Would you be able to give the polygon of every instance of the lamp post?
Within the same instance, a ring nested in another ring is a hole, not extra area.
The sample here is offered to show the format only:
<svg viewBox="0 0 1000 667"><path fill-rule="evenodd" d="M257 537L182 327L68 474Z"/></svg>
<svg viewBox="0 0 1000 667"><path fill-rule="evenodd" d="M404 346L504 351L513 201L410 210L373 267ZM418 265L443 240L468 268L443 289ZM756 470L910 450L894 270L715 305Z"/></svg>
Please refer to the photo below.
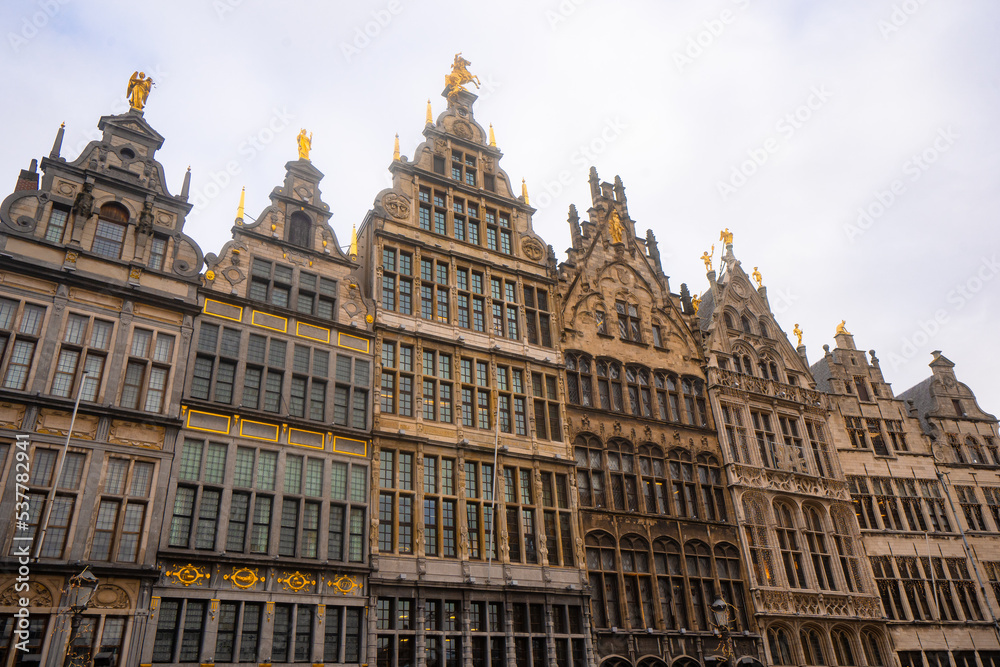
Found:
<svg viewBox="0 0 1000 667"><path fill-rule="evenodd" d="M735 667L735 656L732 637L729 625L731 620L729 611L732 606L718 595L710 606L711 612L714 620L713 624L715 628L721 635L723 642L723 657L730 667Z"/></svg>
<svg viewBox="0 0 1000 667"><path fill-rule="evenodd" d="M86 568L82 572L69 579L70 588L69 593L70 603L69 607L72 612L70 632L63 664L64 667L81 667L89 663L89 646L79 655L75 643L82 620L82 614L88 607L89 603L99 584L99 579Z"/></svg>

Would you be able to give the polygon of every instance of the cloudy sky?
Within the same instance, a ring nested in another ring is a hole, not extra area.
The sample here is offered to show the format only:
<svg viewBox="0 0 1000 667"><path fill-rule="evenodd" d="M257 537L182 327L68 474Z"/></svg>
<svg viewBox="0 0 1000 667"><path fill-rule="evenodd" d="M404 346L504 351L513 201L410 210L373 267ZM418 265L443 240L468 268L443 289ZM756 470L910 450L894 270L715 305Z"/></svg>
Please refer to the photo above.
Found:
<svg viewBox="0 0 1000 667"><path fill-rule="evenodd" d="M701 256L728 226L735 233L735 251L749 271L759 265L779 322L788 333L799 322L813 362L843 318L861 349L875 349L887 378L899 393L929 375L930 351L941 348L989 412L1000 413L1000 357L994 349L1000 323L1000 233L996 232L1000 202L1000 90L1000 5L990 0L847 0L827 4L784 0L647 1L545 0L486 4L396 0L310 3L209 0L164 3L64 0L3 2L0 68L8 93L2 109L0 169L12 189L19 169L48 152L59 122L67 122L63 156L73 159L95 134L99 116L124 111L128 75L140 68L156 80L144 117L167 139L159 154L174 194L191 164L193 212L186 229L210 253L227 240L242 185L247 187L247 213L256 216L296 155L295 136L301 126L314 132L313 163L326 174L323 190L342 244L387 182L394 132L409 156L420 141L428 96L437 115L445 105L440 93L455 52L462 51L483 83L475 109L477 121L494 124L505 170L514 179L527 178L538 231L563 259L568 242L567 205L588 208L587 168L593 163L605 181L621 175L638 229L654 229L674 292L685 282L697 293L706 286Z"/></svg>

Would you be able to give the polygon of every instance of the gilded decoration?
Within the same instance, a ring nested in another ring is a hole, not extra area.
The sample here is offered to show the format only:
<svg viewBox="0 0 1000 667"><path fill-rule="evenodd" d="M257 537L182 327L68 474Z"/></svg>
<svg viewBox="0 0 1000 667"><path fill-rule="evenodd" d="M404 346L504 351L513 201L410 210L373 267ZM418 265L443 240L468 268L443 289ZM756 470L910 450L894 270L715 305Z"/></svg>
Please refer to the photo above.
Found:
<svg viewBox="0 0 1000 667"><path fill-rule="evenodd" d="M185 587L198 584L202 578L208 579L210 575L202 572L199 568L190 564L183 566L178 566L172 571L167 569L164 573L165 576L175 578L177 583L183 584Z"/></svg>
<svg viewBox="0 0 1000 667"><path fill-rule="evenodd" d="M307 588L315 585L316 581L306 574L302 574L298 570L293 573L286 573L284 578L278 578L277 582L282 584L283 589L295 592L301 592Z"/></svg>
<svg viewBox="0 0 1000 667"><path fill-rule="evenodd" d="M462 57L460 52L455 55L452 67L452 72L446 75L445 79L445 83L447 90L447 96L449 100L453 99L460 92L464 91L463 85L467 83L473 83L478 90L480 85L480 81L477 76L470 73L467 68L472 63Z"/></svg>
<svg viewBox="0 0 1000 667"><path fill-rule="evenodd" d="M255 587L257 583L263 581L263 578L259 576L258 569L242 568L234 569L232 573L223 576L223 579L229 581L234 588L245 590Z"/></svg>
<svg viewBox="0 0 1000 667"><path fill-rule="evenodd" d="M363 584L359 580L359 578L348 575L342 575L338 577L327 581L327 586L333 588L337 592L343 595L349 595L362 588Z"/></svg>

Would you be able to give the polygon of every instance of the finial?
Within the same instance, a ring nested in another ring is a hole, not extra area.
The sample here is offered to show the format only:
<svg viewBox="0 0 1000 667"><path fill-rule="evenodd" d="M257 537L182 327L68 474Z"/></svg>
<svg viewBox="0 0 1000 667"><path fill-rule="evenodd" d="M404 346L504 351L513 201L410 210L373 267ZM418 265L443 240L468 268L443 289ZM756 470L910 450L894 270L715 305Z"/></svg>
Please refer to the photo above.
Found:
<svg viewBox="0 0 1000 667"><path fill-rule="evenodd" d="M400 161L400 153L398 132L395 136L394 144L393 161Z"/></svg>
<svg viewBox="0 0 1000 667"><path fill-rule="evenodd" d="M310 160L310 155L312 140L312 135L311 131L307 137L305 128L303 128L297 136L298 153L299 159L306 160Z"/></svg>
<svg viewBox="0 0 1000 667"><path fill-rule="evenodd" d="M349 252L350 259L353 261L357 261L358 255L358 243L356 230L356 226L352 224L351 242Z"/></svg>
<svg viewBox="0 0 1000 667"><path fill-rule="evenodd" d="M245 202L245 185L241 191L237 214L236 219L236 225L243 225Z"/></svg>
<svg viewBox="0 0 1000 667"><path fill-rule="evenodd" d="M522 178L522 195L524 199L524 203L527 205L530 205L528 193L526 185L526 182L524 178Z"/></svg>
<svg viewBox="0 0 1000 667"><path fill-rule="evenodd" d="M129 101L131 109L141 112L143 110L150 91L154 83L152 79L148 77L142 72L136 71L130 78L128 83L126 95Z"/></svg>
<svg viewBox="0 0 1000 667"><path fill-rule="evenodd" d="M184 176L183 181L181 193L180 195L181 199L186 201L188 199L190 187L191 177L191 169L190 165L189 165Z"/></svg>
<svg viewBox="0 0 1000 667"><path fill-rule="evenodd" d="M427 100L426 117L426 124L433 124L433 119L431 101L430 99Z"/></svg>
<svg viewBox="0 0 1000 667"><path fill-rule="evenodd" d="M63 121L57 131L57 134L51 151L49 157L53 159L56 159L60 157L65 128L65 124Z"/></svg>
<svg viewBox="0 0 1000 667"><path fill-rule="evenodd" d="M489 146L496 148L496 141L494 131L492 124L490 124L489 129Z"/></svg>

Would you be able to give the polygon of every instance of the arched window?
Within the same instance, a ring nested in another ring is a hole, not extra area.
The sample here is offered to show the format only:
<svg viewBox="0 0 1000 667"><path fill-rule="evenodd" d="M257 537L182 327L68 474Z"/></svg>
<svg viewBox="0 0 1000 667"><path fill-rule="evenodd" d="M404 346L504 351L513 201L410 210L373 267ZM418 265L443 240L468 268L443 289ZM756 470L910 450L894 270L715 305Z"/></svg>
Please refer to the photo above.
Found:
<svg viewBox="0 0 1000 667"><path fill-rule="evenodd" d="M743 407L736 405L727 405L723 403L721 409L724 425L724 429L731 456L734 462L751 463L749 445L744 420Z"/></svg>
<svg viewBox="0 0 1000 667"><path fill-rule="evenodd" d="M778 371L778 366L776 363L770 356L762 355L758 364L761 377L768 378L777 382L781 382L782 381Z"/></svg>
<svg viewBox="0 0 1000 667"><path fill-rule="evenodd" d="M841 628L832 630L831 637L834 649L835 664L841 667L857 667L857 662L855 658L855 654L851 639L851 634L849 630Z"/></svg>
<svg viewBox="0 0 1000 667"><path fill-rule="evenodd" d="M655 542L654 547L654 558L657 577L658 592L665 628L669 630L675 630L689 627L686 602L687 596L681 560L681 551L678 544L669 538Z"/></svg>
<svg viewBox="0 0 1000 667"><path fill-rule="evenodd" d="M684 547L686 571L689 582L690 597L693 611L692 624L692 629L699 630L708 630L712 628L709 623L710 615L709 605L714 601L714 583L711 564L711 552L706 544L699 541L691 541L686 543Z"/></svg>
<svg viewBox="0 0 1000 667"><path fill-rule="evenodd" d="M308 215L301 211L295 211L290 215L288 224L287 237L287 242L303 247L311 247L311 238L312 224Z"/></svg>
<svg viewBox="0 0 1000 667"><path fill-rule="evenodd" d="M674 449L669 454L669 469L671 481L671 493L676 516L699 518L697 499L695 489L693 467L690 454L682 449Z"/></svg>
<svg viewBox="0 0 1000 667"><path fill-rule="evenodd" d="M795 524L793 510L785 502L777 502L774 507L777 523L776 530L782 561L789 586L793 588L807 588L807 579L798 538L798 532Z"/></svg>
<svg viewBox="0 0 1000 667"><path fill-rule="evenodd" d="M591 602L594 626L600 628L621 627L621 618L618 601L619 601L615 545L613 538L605 533L590 533L586 538L587 567L592 594Z"/></svg>
<svg viewBox="0 0 1000 667"><path fill-rule="evenodd" d="M129 217L128 209L116 202L110 202L101 206L91 249L95 254L105 257L115 259L121 258Z"/></svg>
<svg viewBox="0 0 1000 667"><path fill-rule="evenodd" d="M761 586L774 586L775 582L773 556L769 542L766 523L764 515L765 507L760 496L755 494L745 494L743 498L744 520L743 524L751 561L750 565L757 584Z"/></svg>
<svg viewBox="0 0 1000 667"><path fill-rule="evenodd" d="M800 636L805 658L805 664L812 666L825 666L828 664L824 653L822 638L818 630L813 627L807 627L802 629Z"/></svg>
<svg viewBox="0 0 1000 667"><path fill-rule="evenodd" d="M861 641L866 663L869 667L885 667L886 664L882 647L882 643L877 632L872 629L864 629L861 633Z"/></svg>
<svg viewBox="0 0 1000 667"><path fill-rule="evenodd" d="M613 410L620 413L624 410L623 399L623 392L621 382L621 364L613 360L600 360L596 363L598 391L601 407L606 410Z"/></svg>
<svg viewBox="0 0 1000 667"><path fill-rule="evenodd" d="M974 436L969 436L965 439L969 457L969 463L974 464L988 464L989 462L978 440Z"/></svg>
<svg viewBox="0 0 1000 667"><path fill-rule="evenodd" d="M834 527L834 539L841 570L844 576L848 591L853 592L863 592L865 588L862 583L860 566L856 539L853 528L856 524L851 515L851 510L846 507L836 507L833 511L832 516ZM889 605L886 605L888 611Z"/></svg>
<svg viewBox="0 0 1000 667"><path fill-rule="evenodd" d="M747 334L754 334L749 318L744 315L740 319L741 327L742 331Z"/></svg>
<svg viewBox="0 0 1000 667"><path fill-rule="evenodd" d="M806 507L804 512L806 525L805 530L806 540L813 566L818 582L819 588L825 590L832 590L837 588L833 572L832 561L827 542L826 532L821 514L826 513L814 507Z"/></svg>
<svg viewBox="0 0 1000 667"><path fill-rule="evenodd" d="M650 444L639 446L639 465L644 498L647 512L653 514L669 514L669 508L665 489L669 488L666 477L662 451L658 446Z"/></svg>
<svg viewBox="0 0 1000 667"><path fill-rule="evenodd" d="M632 415L652 418L652 409L649 382L649 371L644 368L630 365L626 367L626 378Z"/></svg>
<svg viewBox="0 0 1000 667"><path fill-rule="evenodd" d="M620 541L620 548L625 591L625 600L631 629L656 628L655 616L653 608L653 595L648 543L640 536L625 536Z"/></svg>
<svg viewBox="0 0 1000 667"><path fill-rule="evenodd" d="M581 434L574 441L574 455L577 466L579 502L580 506L602 508L607 506L605 489L604 468L602 457L602 446L600 441L595 435Z"/></svg>
<svg viewBox="0 0 1000 667"><path fill-rule="evenodd" d="M728 329L735 329L735 327L732 315L728 311L724 313L724 320L725 324Z"/></svg>
<svg viewBox="0 0 1000 667"><path fill-rule="evenodd" d="M787 666L795 664L792 657L792 653L787 630L783 627L779 626L775 626L768 629L767 634L769 651L772 665L781 666Z"/></svg>
<svg viewBox="0 0 1000 667"><path fill-rule="evenodd" d="M816 473L822 477L831 477L835 475L834 460L831 456L828 444L825 435L825 426L820 422L814 422L806 419L806 429L810 444L813 460L816 467Z"/></svg>
<svg viewBox="0 0 1000 667"><path fill-rule="evenodd" d="M569 403L586 407L592 406L592 383L591 366L592 362L589 356L579 353L567 353L567 390Z"/></svg>
<svg viewBox="0 0 1000 667"><path fill-rule="evenodd" d="M677 377L673 375L662 371L657 371L654 376L658 416L661 420L678 422L682 421L680 413L680 402Z"/></svg>
<svg viewBox="0 0 1000 667"><path fill-rule="evenodd" d="M715 521L725 521L727 516L725 498L722 481L722 474L718 462L713 456L701 453L698 457L698 475L701 493L701 499L706 511L706 518Z"/></svg>
<svg viewBox="0 0 1000 667"><path fill-rule="evenodd" d="M612 495L615 509L633 512L640 511L639 507L632 446L627 440L613 439L608 442L607 458L608 462L607 468L610 478Z"/></svg>
<svg viewBox="0 0 1000 667"><path fill-rule="evenodd" d="M742 372L747 375L754 375L752 362L750 356L745 354L741 356L742 360ZM741 359L737 356L737 360ZM737 366L739 365L737 362Z"/></svg>
<svg viewBox="0 0 1000 667"><path fill-rule="evenodd" d="M770 338L769 331L769 327L765 319L763 317L758 321L761 336L766 338Z"/></svg>
<svg viewBox="0 0 1000 667"><path fill-rule="evenodd" d="M739 551L733 544L721 543L716 545L714 550L715 562L718 573L721 597L736 610L736 625L734 629L738 631L748 629L747 606L741 573Z"/></svg>

